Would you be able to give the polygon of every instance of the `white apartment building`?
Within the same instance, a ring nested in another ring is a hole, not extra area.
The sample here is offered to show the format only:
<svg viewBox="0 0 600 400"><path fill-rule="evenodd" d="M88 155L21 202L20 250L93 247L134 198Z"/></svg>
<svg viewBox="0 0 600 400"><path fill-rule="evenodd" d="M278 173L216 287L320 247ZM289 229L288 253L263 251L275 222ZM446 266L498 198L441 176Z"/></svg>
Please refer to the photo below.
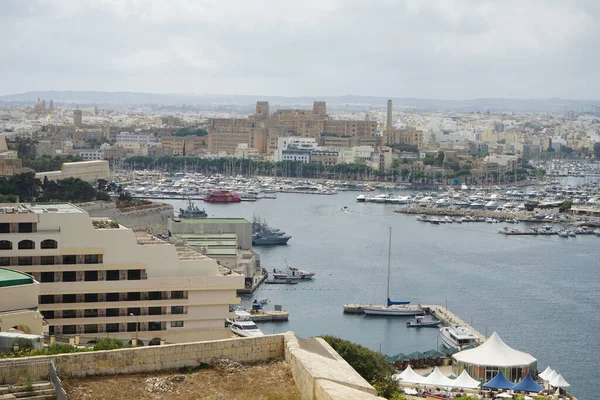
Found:
<svg viewBox="0 0 600 400"><path fill-rule="evenodd" d="M244 277L219 266L215 260L185 246L176 246L145 233L139 233L106 219L93 219L84 211L70 204L33 205L29 204L0 205L0 265L29 274L40 283L39 309L47 321L50 335L80 336L80 340L86 341L108 335L126 340L138 337L146 346L150 341L157 343L162 339L169 343L230 338L230 331L224 327L225 318L231 316L228 305L240 303L235 291L244 287Z"/></svg>
<svg viewBox="0 0 600 400"><path fill-rule="evenodd" d="M85 160L102 160L103 158L103 152L99 150L84 150L86 151L81 151L78 153L80 157L84 159Z"/></svg>
<svg viewBox="0 0 600 400"><path fill-rule="evenodd" d="M275 154L275 162L284 161L283 152L289 150L298 150L303 151L309 156L308 160L304 161L304 156L300 156L300 154L288 157L288 160L295 161L310 162L310 156L309 154L311 150L318 150L318 144L315 138L295 137L279 137L278 140L277 152ZM299 158L295 159L294 157Z"/></svg>
<svg viewBox="0 0 600 400"><path fill-rule="evenodd" d="M338 161L340 163L351 164L355 163L360 164L364 164L368 163L371 159L371 155L374 151L374 148L371 146L356 146L346 150L339 152Z"/></svg>
<svg viewBox="0 0 600 400"><path fill-rule="evenodd" d="M116 143L130 142L133 143L158 144L160 143L160 139L152 134L147 134L124 132L122 132L116 135Z"/></svg>

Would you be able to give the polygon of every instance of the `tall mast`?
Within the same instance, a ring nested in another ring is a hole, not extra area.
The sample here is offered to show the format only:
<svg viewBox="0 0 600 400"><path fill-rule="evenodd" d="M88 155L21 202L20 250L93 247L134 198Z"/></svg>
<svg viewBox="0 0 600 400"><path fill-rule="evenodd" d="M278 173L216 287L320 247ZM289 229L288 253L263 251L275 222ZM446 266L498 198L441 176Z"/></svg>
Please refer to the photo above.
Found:
<svg viewBox="0 0 600 400"><path fill-rule="evenodd" d="M387 306L389 298L390 298L390 280L391 260L391 245L392 241L391 240L391 235L392 229L393 228L389 227L389 236L388 257L388 265L387 286L387 291L386 306Z"/></svg>

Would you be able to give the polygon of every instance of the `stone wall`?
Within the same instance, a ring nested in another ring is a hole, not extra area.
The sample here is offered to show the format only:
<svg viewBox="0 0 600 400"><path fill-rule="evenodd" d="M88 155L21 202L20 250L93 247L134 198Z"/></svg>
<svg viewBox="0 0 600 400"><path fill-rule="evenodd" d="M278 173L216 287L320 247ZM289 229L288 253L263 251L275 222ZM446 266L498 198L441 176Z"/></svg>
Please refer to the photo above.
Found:
<svg viewBox="0 0 600 400"><path fill-rule="evenodd" d="M376 390L363 378L328 344L322 338L302 339L297 338L292 331L285 334L285 358L291 370L303 400L341 400L346 399L371 400L382 399L376 396Z"/></svg>
<svg viewBox="0 0 600 400"><path fill-rule="evenodd" d="M252 338L240 338L188 343L103 351L64 354L60 355L31 357L26 359L31 361L53 359L60 378L135 373L146 373L188 367L195 367L203 363L210 363L213 358L226 358L240 362L255 362L278 358L282 358L284 354L284 338L282 334ZM12 359L1 359L0 364L0 370L10 363Z"/></svg>
<svg viewBox="0 0 600 400"><path fill-rule="evenodd" d="M0 372L12 369L15 362L40 363L53 359L60 378L137 373L149 373L188 367L195 367L203 363L209 363L216 358L227 358L238 362L249 363L284 357L290 368L303 400L381 400L376 394L376 390L365 380L323 340L319 338L307 339L298 339L292 331L287 333L251 338L236 338L212 341L185 343L114 350L64 354L60 355L31 357L22 359L0 359Z"/></svg>
<svg viewBox="0 0 600 400"><path fill-rule="evenodd" d="M173 206L168 204L160 203L155 203L156 207L146 209L134 210L123 212L117 209L114 202L106 202L94 201L96 202L80 203L76 205L84 210L92 217L102 217L109 218L118 222L122 225L135 230L146 230L157 233L167 231L167 221L173 217Z"/></svg>

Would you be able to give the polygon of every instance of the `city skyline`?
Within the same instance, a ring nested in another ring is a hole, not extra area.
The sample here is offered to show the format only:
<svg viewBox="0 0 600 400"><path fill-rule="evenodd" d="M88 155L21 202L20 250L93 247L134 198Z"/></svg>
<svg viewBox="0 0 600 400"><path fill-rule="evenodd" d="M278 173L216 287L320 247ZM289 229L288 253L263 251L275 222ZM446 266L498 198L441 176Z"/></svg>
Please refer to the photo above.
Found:
<svg viewBox="0 0 600 400"><path fill-rule="evenodd" d="M0 86L0 95L40 90L91 90L160 93L210 93L297 97L314 97L343 95L404 97L442 99L505 98L545 98L594 99L600 87L595 68L600 52L595 44L600 38L600 8L593 1L575 1L567 4L538 0L523 4L517 1L495 2L452 1L444 2L417 2L309 1L299 5L289 2L238 3L235 7L214 1L196 2L175 1L167 3L126 1L85 3L66 0L59 2L6 2L2 4L0 32L11 39L0 44L5 61L0 68L5 78Z"/></svg>

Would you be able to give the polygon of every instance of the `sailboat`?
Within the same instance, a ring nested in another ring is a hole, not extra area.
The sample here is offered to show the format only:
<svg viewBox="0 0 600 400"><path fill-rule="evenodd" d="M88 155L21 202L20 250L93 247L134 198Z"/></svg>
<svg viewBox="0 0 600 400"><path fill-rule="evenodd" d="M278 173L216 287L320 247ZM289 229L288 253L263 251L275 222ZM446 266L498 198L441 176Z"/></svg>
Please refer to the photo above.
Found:
<svg viewBox="0 0 600 400"><path fill-rule="evenodd" d="M388 263L387 280L387 301L386 305L370 305L362 308L364 313L368 315L393 316L409 316L422 315L425 313L422 307L415 305L410 305L410 301L392 301L390 298L390 283L391 261L391 226L389 229Z"/></svg>

